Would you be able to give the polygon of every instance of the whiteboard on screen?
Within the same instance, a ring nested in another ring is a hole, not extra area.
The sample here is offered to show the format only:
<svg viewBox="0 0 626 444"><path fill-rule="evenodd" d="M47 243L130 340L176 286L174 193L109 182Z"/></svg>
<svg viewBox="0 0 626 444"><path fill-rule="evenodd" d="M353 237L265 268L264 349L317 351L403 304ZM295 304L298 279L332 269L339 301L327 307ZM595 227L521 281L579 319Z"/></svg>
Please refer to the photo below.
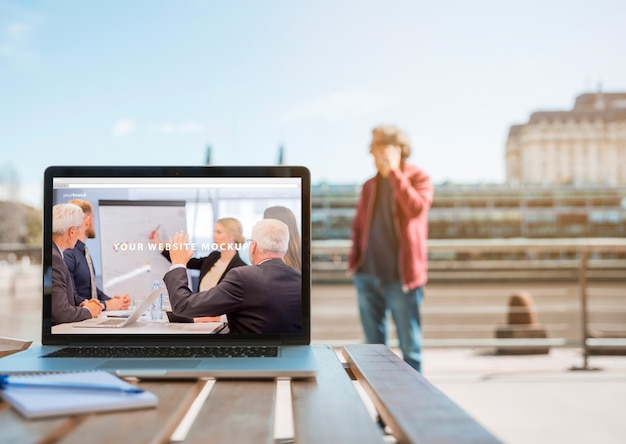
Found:
<svg viewBox="0 0 626 444"><path fill-rule="evenodd" d="M149 240L150 234L153 230L157 230L162 240L166 242L175 232L186 229L185 201L137 201L99 200L100 237L102 264L102 282L104 292L111 296L117 294L128 294L136 302L140 302L151 290L154 281L159 281L164 288L163 277L168 270L171 264Z"/></svg>

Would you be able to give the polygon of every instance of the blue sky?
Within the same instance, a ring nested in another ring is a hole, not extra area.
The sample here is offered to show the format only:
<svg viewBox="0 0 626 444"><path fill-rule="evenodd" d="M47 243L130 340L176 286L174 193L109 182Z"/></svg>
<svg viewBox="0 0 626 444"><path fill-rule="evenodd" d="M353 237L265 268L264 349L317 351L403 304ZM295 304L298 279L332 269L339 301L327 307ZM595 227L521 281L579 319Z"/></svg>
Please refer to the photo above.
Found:
<svg viewBox="0 0 626 444"><path fill-rule="evenodd" d="M435 182L502 182L504 178L504 146L510 125L526 122L532 111L570 109L577 94L596 91L626 91L626 2L622 1L425 1L318 0L314 1L118 1L100 2L0 0L0 173L15 170L23 185L21 200L32 201L40 185L45 167L54 164L204 164L207 144L212 146L214 165L275 164L279 145L285 145L287 162L309 166L314 182L360 183L375 171L367 152L371 127L381 123L395 123L408 131L415 147L411 161L428 171Z"/></svg>

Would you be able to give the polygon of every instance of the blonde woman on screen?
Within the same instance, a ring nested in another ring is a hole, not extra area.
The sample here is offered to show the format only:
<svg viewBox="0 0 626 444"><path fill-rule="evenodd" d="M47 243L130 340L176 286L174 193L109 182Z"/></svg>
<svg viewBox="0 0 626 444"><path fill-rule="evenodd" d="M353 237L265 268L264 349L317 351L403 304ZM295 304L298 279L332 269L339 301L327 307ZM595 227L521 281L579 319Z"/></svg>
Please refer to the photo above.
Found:
<svg viewBox="0 0 626 444"><path fill-rule="evenodd" d="M200 270L198 291L206 291L212 288L218 284L232 268L248 265L241 258L238 253L239 249L245 241L242 232L242 226L238 219L232 218L222 218L215 222L214 229L213 244L219 248L202 258L191 258L187 264L187 268ZM156 243L163 252L163 256L170 261L170 252L164 248L164 244L157 232L152 232L149 240ZM208 322L219 321L221 317L206 317L202 318L195 318L194 322Z"/></svg>

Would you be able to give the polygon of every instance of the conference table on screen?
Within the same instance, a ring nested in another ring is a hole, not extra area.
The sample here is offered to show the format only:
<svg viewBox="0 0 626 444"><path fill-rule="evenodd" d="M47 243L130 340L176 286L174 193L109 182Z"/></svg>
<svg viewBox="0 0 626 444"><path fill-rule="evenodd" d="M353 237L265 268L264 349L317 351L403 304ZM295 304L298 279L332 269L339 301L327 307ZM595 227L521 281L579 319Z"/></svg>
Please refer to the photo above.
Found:
<svg viewBox="0 0 626 444"><path fill-rule="evenodd" d="M209 322L187 323L170 322L164 313L164 319L159 321L152 321L148 316L143 316L135 322L129 325L122 327L80 327L84 325L83 321L78 322L58 324L52 327L51 334L160 334L216 334L223 330L223 322ZM104 321L108 318L113 319L119 319L119 316L131 312L118 310L103 313L98 317ZM94 320L88 320L90 323Z"/></svg>

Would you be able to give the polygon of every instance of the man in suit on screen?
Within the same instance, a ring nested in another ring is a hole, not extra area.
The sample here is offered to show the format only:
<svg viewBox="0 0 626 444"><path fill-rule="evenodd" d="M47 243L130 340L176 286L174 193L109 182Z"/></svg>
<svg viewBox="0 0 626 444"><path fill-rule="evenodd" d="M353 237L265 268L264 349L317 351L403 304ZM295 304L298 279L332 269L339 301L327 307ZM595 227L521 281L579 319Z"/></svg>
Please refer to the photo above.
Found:
<svg viewBox="0 0 626 444"><path fill-rule="evenodd" d="M284 263L283 258L288 248L289 234L287 225L275 219L264 219L257 223L252 230L252 238L250 246L250 258L253 265L233 268L218 285L207 291L194 293L190 290L185 265L193 255L193 250L188 243L189 237L181 232L177 233L170 241L170 254L172 266L163 278L168 290L173 313L180 316L196 317L226 314L231 334L276 334L299 333L301 329L302 276L300 271Z"/></svg>
<svg viewBox="0 0 626 444"><path fill-rule="evenodd" d="M84 214L80 207L69 203L55 205L52 210L53 214L52 227L52 289L51 302L52 325L83 320L98 316L102 310L102 305L96 300L87 300L77 305L75 298L71 275L63 259L63 251L75 247L83 221Z"/></svg>
<svg viewBox="0 0 626 444"><path fill-rule="evenodd" d="M65 251L63 256L73 281L76 301L80 303L88 299L95 299L99 300L105 310L124 310L128 308L130 304L130 299L128 295L116 295L112 297L105 294L101 289L96 286L95 277L95 271L90 254L86 245L86 239L96 239L95 225L94 221L95 217L92 204L84 200L78 199L74 199L69 202L80 207L84 213L83 224L79 232L78 240L73 248L69 248Z"/></svg>

